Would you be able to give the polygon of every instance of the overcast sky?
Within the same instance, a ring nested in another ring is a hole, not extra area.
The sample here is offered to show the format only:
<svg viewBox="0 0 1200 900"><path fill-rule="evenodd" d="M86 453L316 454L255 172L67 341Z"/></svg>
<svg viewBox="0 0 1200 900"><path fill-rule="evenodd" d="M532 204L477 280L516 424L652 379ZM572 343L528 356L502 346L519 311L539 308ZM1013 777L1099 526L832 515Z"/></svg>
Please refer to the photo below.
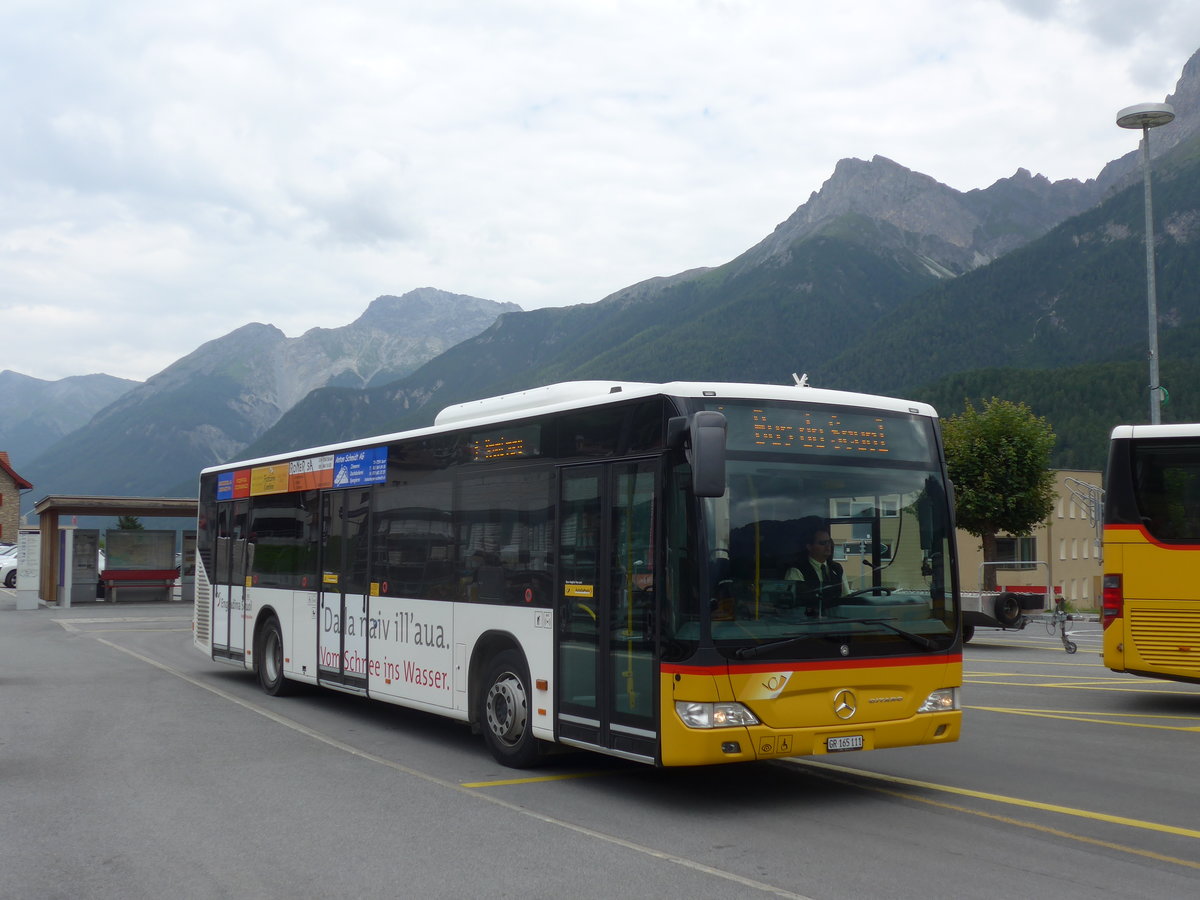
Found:
<svg viewBox="0 0 1200 900"><path fill-rule="evenodd" d="M1200 4L1193 0L824 0L353 0L336 3L248 0L4 0L0 6L0 366L46 380L98 371L142 381L208 341L251 321L273 323L290 336L352 322L374 297L429 286L532 308L590 302L644 278L727 261L763 238L822 185L840 158L882 155L962 191L985 187L1023 167L1054 179L1094 177L1105 163L1137 147L1137 135L1114 126L1118 107L1165 98L1200 41Z"/></svg>

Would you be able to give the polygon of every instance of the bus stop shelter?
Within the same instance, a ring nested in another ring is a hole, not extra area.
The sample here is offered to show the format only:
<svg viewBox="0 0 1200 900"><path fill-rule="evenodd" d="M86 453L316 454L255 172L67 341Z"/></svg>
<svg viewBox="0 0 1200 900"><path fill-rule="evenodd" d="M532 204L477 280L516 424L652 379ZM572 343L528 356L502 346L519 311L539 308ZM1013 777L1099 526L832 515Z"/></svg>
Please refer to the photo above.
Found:
<svg viewBox="0 0 1200 900"><path fill-rule="evenodd" d="M56 602L58 572L61 564L59 543L56 539L63 516L124 516L196 519L198 511L197 499L50 495L38 501L34 508L41 532L39 567L39 597L45 602Z"/></svg>

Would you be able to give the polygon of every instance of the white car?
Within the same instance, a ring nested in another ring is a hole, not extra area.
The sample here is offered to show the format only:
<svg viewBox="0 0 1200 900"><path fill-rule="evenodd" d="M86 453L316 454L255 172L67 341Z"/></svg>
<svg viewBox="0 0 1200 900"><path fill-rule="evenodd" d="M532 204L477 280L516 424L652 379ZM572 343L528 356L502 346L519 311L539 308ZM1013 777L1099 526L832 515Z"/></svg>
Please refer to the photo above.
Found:
<svg viewBox="0 0 1200 900"><path fill-rule="evenodd" d="M10 554L0 553L0 584L7 588L15 588L17 573L17 554L14 552Z"/></svg>

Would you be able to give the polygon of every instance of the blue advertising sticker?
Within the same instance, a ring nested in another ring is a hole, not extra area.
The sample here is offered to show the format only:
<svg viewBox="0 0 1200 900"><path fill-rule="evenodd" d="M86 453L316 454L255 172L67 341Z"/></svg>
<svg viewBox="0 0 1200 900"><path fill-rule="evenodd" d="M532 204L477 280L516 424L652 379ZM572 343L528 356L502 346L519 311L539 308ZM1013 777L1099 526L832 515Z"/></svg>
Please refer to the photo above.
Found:
<svg viewBox="0 0 1200 900"><path fill-rule="evenodd" d="M376 447L336 454L334 460L333 488L382 483L386 482L387 468L387 447Z"/></svg>
<svg viewBox="0 0 1200 900"><path fill-rule="evenodd" d="M229 500L233 498L234 480L235 473L231 471L217 474L217 500Z"/></svg>

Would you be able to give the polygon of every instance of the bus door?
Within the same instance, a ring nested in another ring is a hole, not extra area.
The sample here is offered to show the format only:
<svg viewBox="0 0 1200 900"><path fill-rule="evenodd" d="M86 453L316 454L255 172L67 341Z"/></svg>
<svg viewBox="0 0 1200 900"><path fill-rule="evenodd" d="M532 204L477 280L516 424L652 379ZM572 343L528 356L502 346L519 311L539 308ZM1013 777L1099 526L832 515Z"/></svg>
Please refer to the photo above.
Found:
<svg viewBox="0 0 1200 900"><path fill-rule="evenodd" d="M215 571L212 585L213 595L212 647L213 655L234 659L244 659L246 646L245 633L247 526L249 504L245 499L229 503L220 503L218 511L217 537L215 544Z"/></svg>
<svg viewBox="0 0 1200 900"><path fill-rule="evenodd" d="M369 492L361 489L324 492L321 502L322 539L317 631L318 649L318 677L321 683L332 683L365 690L367 678L368 528Z"/></svg>
<svg viewBox="0 0 1200 900"><path fill-rule="evenodd" d="M561 468L559 523L557 726L561 740L596 747L630 757L651 760L657 757L658 717L655 641L655 594L658 463L654 460Z"/></svg>

